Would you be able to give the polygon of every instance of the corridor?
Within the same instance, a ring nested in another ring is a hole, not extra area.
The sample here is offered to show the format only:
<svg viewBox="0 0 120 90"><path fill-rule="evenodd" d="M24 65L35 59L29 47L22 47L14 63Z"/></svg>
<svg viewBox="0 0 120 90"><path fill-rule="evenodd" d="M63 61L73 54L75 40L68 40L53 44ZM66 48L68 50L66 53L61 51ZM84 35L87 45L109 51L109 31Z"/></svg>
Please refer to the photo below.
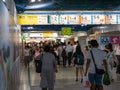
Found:
<svg viewBox="0 0 120 90"><path fill-rule="evenodd" d="M74 67L71 67L63 68L61 65L58 72L56 75L55 90L89 90L89 88L82 87L82 84L81 86L80 81L76 82L75 79L75 75L74 71L75 71ZM25 68L22 64L21 67L21 84L19 90L41 90L39 84L40 86L40 74L36 73L35 70L33 62L31 63L30 64L29 68ZM117 76L120 77L120 76L119 76L115 74L115 69L114 72L113 71L115 81L108 86L104 86L104 90L119 90L120 86L120 80L119 82Z"/></svg>

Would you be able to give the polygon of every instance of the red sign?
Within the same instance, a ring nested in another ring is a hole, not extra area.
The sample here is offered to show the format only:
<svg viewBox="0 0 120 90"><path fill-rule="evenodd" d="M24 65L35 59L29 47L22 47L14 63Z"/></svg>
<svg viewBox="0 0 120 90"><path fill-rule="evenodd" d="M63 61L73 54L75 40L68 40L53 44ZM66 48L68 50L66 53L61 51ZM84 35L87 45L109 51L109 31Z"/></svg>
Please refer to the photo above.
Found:
<svg viewBox="0 0 120 90"><path fill-rule="evenodd" d="M110 36L110 43L113 44L119 44L120 42L120 37L118 36Z"/></svg>

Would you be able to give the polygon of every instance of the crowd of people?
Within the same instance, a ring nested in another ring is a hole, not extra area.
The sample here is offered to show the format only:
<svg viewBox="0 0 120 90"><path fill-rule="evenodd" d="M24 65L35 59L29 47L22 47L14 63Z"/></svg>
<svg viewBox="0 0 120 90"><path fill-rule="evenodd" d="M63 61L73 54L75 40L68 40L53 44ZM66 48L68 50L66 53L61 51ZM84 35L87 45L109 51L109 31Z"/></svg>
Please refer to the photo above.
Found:
<svg viewBox="0 0 120 90"><path fill-rule="evenodd" d="M81 84L83 80L83 76L88 76L89 81L91 85L90 90L103 90L102 81L102 74L96 73L96 67L100 69L104 69L105 73L108 73L110 78L111 82L114 82L114 79L112 73L114 67L118 67L116 69L116 73L120 74L120 45L119 43L118 48L114 49L111 43L106 44L105 46L105 50L102 50L98 48L99 46L99 42L98 44L97 40L93 40L89 41L89 43L90 44L83 49L82 50L80 44L78 41L74 42L74 45L72 45L69 41L66 45L66 43L40 43L40 45L39 46L35 44L32 46L31 47L27 45L25 47L24 53L25 59L24 57L25 66L28 67L29 67L29 62L33 60L34 60L35 68L36 72L39 72L39 69L42 69L40 70L41 78L41 85L42 90L54 90L55 77L57 71L58 72L58 67L63 66L64 68L68 67L68 68L73 66L74 68L75 66L75 77L76 77L75 81L77 82L79 80L79 76ZM41 68L39 67L39 63L42 62ZM80 73L80 75L77 74ZM85 65L85 69L84 67Z"/></svg>

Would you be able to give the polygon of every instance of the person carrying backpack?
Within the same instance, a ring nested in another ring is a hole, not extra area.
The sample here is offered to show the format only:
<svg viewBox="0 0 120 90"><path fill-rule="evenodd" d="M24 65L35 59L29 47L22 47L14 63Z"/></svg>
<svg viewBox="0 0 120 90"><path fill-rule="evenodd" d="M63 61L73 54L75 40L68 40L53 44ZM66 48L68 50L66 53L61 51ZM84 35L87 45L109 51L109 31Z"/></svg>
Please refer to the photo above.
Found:
<svg viewBox="0 0 120 90"><path fill-rule="evenodd" d="M84 60L84 55L81 49L81 47L79 43L76 47L76 51L73 56L73 57L75 61L74 61L76 69L76 83L78 80L78 72L80 72L81 80L82 83L83 74L83 70Z"/></svg>
<svg viewBox="0 0 120 90"><path fill-rule="evenodd" d="M66 67L66 62L67 56L65 42L62 46L62 50L61 55L63 59L63 66Z"/></svg>

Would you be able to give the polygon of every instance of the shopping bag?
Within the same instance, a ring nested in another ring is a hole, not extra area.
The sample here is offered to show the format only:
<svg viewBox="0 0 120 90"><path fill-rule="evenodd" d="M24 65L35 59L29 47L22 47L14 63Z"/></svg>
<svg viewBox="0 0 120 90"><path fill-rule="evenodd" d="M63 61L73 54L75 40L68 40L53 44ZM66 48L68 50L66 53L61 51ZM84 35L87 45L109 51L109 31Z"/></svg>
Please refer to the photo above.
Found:
<svg viewBox="0 0 120 90"><path fill-rule="evenodd" d="M90 83L87 77L83 77L83 80L82 85L85 87L90 87Z"/></svg>
<svg viewBox="0 0 120 90"><path fill-rule="evenodd" d="M103 76L103 84L106 85L110 85L111 81L110 83L110 78L108 73L105 73Z"/></svg>

